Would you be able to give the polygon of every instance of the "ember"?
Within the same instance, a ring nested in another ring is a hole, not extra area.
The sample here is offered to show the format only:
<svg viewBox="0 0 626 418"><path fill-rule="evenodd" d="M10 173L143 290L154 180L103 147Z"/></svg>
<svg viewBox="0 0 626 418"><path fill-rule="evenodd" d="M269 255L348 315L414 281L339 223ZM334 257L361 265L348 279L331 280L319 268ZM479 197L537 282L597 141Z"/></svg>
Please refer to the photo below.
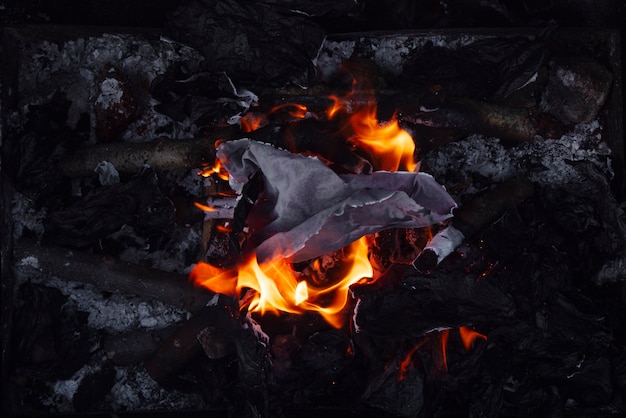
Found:
<svg viewBox="0 0 626 418"><path fill-rule="evenodd" d="M4 28L3 49L7 54L3 77L2 206L4 214L2 252L3 374L3 412L13 415L36 413L86 414L136 412L198 413L242 417L277 416L384 416L388 417L618 415L626 413L625 223L622 184L623 145L620 38L616 31L586 28L568 29L543 17L551 7L523 1L524 10L490 2L397 2L382 10L376 2L235 1L191 0L171 9L158 30L33 26ZM443 27L495 16L503 22L534 22L542 27L502 31L469 28L417 30L434 22ZM380 28L409 31L368 32Z"/></svg>

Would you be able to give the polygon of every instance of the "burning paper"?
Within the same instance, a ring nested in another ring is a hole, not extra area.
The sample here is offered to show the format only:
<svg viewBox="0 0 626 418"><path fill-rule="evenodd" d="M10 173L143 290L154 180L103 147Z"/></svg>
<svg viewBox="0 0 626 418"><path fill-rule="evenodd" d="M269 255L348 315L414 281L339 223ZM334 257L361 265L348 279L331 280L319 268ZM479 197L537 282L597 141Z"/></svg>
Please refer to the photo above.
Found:
<svg viewBox="0 0 626 418"><path fill-rule="evenodd" d="M339 249L365 235L391 228L414 228L423 227L443 221L451 217L456 204L442 186L426 173L377 171L371 174L337 174L316 158L299 155L248 139L220 143L216 154L230 175L231 185L238 193L257 172L263 175L264 189L250 215L265 220L257 229L251 231L250 242L258 244L254 250L260 262L278 258L289 259L293 262L305 261Z"/></svg>

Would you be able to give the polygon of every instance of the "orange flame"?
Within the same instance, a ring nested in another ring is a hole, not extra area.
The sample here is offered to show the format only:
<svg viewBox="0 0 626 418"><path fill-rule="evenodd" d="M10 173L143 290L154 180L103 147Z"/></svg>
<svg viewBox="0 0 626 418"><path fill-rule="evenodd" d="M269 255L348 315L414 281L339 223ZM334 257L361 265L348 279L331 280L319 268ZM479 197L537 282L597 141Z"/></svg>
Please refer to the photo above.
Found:
<svg viewBox="0 0 626 418"><path fill-rule="evenodd" d="M447 354L447 343L449 335L449 329L445 329L441 331L441 340L442 362L442 366L445 371L449 370L448 369Z"/></svg>
<svg viewBox="0 0 626 418"><path fill-rule="evenodd" d="M213 212L217 211L217 209L213 207L209 206L196 202L194 202L194 205L199 209L205 212Z"/></svg>
<svg viewBox="0 0 626 418"><path fill-rule="evenodd" d="M362 148L369 154L375 169L380 170L395 171L402 170L414 172L418 168L414 158L415 144L410 134L399 126L398 122L395 118L385 124L380 124L376 116L376 106L370 104L351 116L350 121L355 135L350 139L356 146Z"/></svg>
<svg viewBox="0 0 626 418"><path fill-rule="evenodd" d="M248 113L239 119L240 127L242 131L248 133L254 131L267 124L267 118L265 115L256 113Z"/></svg>
<svg viewBox="0 0 626 418"><path fill-rule="evenodd" d="M308 110L306 106L302 104L296 103L284 103L286 104L277 105L271 109L270 113L274 113L280 110L287 109L287 113L294 118L298 119L302 119L306 117Z"/></svg>
<svg viewBox="0 0 626 418"><path fill-rule="evenodd" d="M347 303L349 286L365 277L371 277L373 270L367 257L368 249L364 237L349 246L349 255L345 260L351 267L346 275L332 285L322 288L310 286L292 268L287 260L279 258L259 265L254 254L234 269L223 270L205 263L198 263L189 276L196 285L205 287L214 292L240 297L244 289L252 289L256 291L248 306L249 312L259 312L260 314L285 312L298 314L308 311L316 311L332 326L339 329L343 324L342 311Z"/></svg>
<svg viewBox="0 0 626 418"><path fill-rule="evenodd" d="M469 351L473 342L478 338L486 340L487 336L462 325L459 329L459 333L464 346L467 351Z"/></svg>
<svg viewBox="0 0 626 418"><path fill-rule="evenodd" d="M415 345L411 348L403 359L399 362L398 369L397 380L400 381L404 380L406 378L411 366L413 357L416 351L423 345L426 340L422 340L422 341Z"/></svg>
<svg viewBox="0 0 626 418"><path fill-rule="evenodd" d="M219 159L216 159L214 165L210 167L205 167L198 172L197 174L205 178L215 174L223 180L228 181L229 175L227 171L223 166L223 165Z"/></svg>

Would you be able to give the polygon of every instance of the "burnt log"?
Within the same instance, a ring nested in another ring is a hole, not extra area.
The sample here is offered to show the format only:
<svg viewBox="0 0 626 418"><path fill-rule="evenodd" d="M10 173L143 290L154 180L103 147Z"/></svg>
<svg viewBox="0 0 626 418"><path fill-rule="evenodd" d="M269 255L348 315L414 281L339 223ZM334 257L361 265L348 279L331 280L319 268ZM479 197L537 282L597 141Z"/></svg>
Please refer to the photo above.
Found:
<svg viewBox="0 0 626 418"><path fill-rule="evenodd" d="M176 328L175 326L166 326L168 327L152 330L134 330L118 334L105 335L102 340L102 347L106 356L114 364L120 366L134 365L142 362L148 358L159 346L165 340L172 335Z"/></svg>
<svg viewBox="0 0 626 418"><path fill-rule="evenodd" d="M220 297L216 296L213 301L202 308L193 316L179 327L164 341L158 347L144 362L144 366L151 377L163 387L171 387L176 386L176 374L182 370L190 361L204 350L212 357L223 357L235 351L235 337L239 321L228 307L220 302Z"/></svg>
<svg viewBox="0 0 626 418"><path fill-rule="evenodd" d="M22 238L15 243L14 257L17 265L23 275L54 276L66 280L90 284L99 290L137 296L150 300L155 299L167 304L192 312L199 311L214 295L192 285L186 275L167 272L115 259L109 256L98 255L80 251L72 251L56 247L44 247L31 240Z"/></svg>
<svg viewBox="0 0 626 418"><path fill-rule="evenodd" d="M516 176L496 185L493 189L474 197L456 210L451 224L435 235L424 248L412 264L421 273L428 274L446 257L462 244L464 240L470 238L494 222L510 207L532 195L534 191L534 186L528 179L522 176Z"/></svg>
<svg viewBox="0 0 626 418"><path fill-rule="evenodd" d="M157 174L152 170L145 171L127 181L98 188L66 207L50 211L44 221L44 232L41 242L76 248L85 248L93 245L105 237L118 231L125 225L130 225L142 236L153 242L164 241L170 236L175 224L175 211L172 201L164 195L160 188Z"/></svg>
<svg viewBox="0 0 626 418"><path fill-rule="evenodd" d="M197 168L207 165L213 165L215 158L215 138L210 138L179 140L173 140L169 138L161 138L153 141L141 143L114 143L82 148L61 159L58 164L58 168L61 174L69 177L92 176L95 169L101 161L109 161L121 173L137 173L146 166L151 167L156 170L170 170L190 168Z"/></svg>
<svg viewBox="0 0 626 418"><path fill-rule="evenodd" d="M418 105L410 105L399 110L398 119L404 122L436 128L443 128L460 131L464 133L472 133L495 137L515 143L533 141L537 135L547 138L557 138L563 135L566 131L565 125L553 120L547 115L535 113L529 109L506 107L494 104L466 99L451 99L431 110L419 110L414 108Z"/></svg>

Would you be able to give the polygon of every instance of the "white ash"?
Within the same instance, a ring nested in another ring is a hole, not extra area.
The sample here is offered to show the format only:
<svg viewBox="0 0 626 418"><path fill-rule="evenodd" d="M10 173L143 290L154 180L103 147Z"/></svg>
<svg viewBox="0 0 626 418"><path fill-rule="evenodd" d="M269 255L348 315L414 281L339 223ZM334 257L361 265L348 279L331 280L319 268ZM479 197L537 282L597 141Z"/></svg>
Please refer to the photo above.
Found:
<svg viewBox="0 0 626 418"><path fill-rule="evenodd" d="M47 211L45 207L38 208L34 207L34 203L33 199L16 191L12 196L11 209L11 214L13 226L13 239L14 241L22 237L25 230L33 233L37 236L41 236L44 232L43 221L47 215Z"/></svg>
<svg viewBox="0 0 626 418"><path fill-rule="evenodd" d="M116 381L109 394L109 405L113 411L144 410L179 410L193 408L200 408L204 406L202 399L199 395L165 390L154 381L143 367L139 366L131 367L125 367L115 366ZM100 372L102 364L102 359L95 359L75 372L71 378L54 381L49 383L51 394L49 398L41 400L45 404L54 408L57 413L75 413L72 401L84 378Z"/></svg>
<svg viewBox="0 0 626 418"><path fill-rule="evenodd" d="M476 175L485 179L486 182L500 182L516 174L526 175L531 181L541 185L557 185L570 183L582 180L579 173L570 163L576 161L590 161L595 163L609 171L608 160L610 150L605 142L601 141L600 125L596 120L588 124L579 124L569 133L558 139L547 139L537 136L533 142L527 142L514 146L505 146L500 139L478 135L470 135L465 139L447 144L424 155L422 161L433 176L441 181L451 172L460 178L469 178ZM478 191L474 185L469 185L461 194L470 194Z"/></svg>
<svg viewBox="0 0 626 418"><path fill-rule="evenodd" d="M99 183L104 186L118 184L120 181L120 177L119 173L115 167L111 162L105 161L100 161L94 170L94 172L98 174Z"/></svg>
<svg viewBox="0 0 626 418"><path fill-rule="evenodd" d="M407 61L407 57L414 51L419 50L429 43L435 46L451 49L456 49L470 44L481 38L481 36L460 34L435 34L431 33L413 33L402 36L395 34L388 36L363 37L347 39L336 39L330 36L325 40L314 62L322 78L326 78L335 73L343 62L355 56L367 56L385 73L393 75L401 74Z"/></svg>
<svg viewBox="0 0 626 418"><path fill-rule="evenodd" d="M196 50L165 38L145 37L127 34L104 34L99 36L70 39L63 42L35 41L26 46L19 61L19 92L21 113L26 114L29 106L45 103L59 90L65 93L68 99L72 102L66 124L74 128L82 113L88 113L92 122L92 136L95 128L94 106L97 104L106 108L120 102L123 93L119 82L113 78L100 79L107 65L115 65L135 86L148 85L159 75L164 74L168 67L177 62L192 62L195 66L204 59ZM148 93L136 88L133 93L141 95L140 101L145 104L144 115L131 127L132 132L126 136L134 140L141 138L154 138L159 131L163 131L160 136L189 137L193 135L192 126L178 123L165 116L160 114L153 109L155 102L150 100ZM164 131L164 126L175 126ZM21 116L13 116L15 120Z"/></svg>
<svg viewBox="0 0 626 418"><path fill-rule="evenodd" d="M122 87L117 79L113 78L105 78L100 84L100 91L95 101L96 104L100 105L100 107L104 109L108 109L120 103L122 99L123 95Z"/></svg>
<svg viewBox="0 0 626 418"><path fill-rule="evenodd" d="M47 278L26 276L20 273L20 266L38 266L38 261L29 256L28 260L21 260L17 262L16 275L19 285L27 280L36 283L56 288L69 298L71 302L75 303L78 309L88 313L88 326L93 329L111 332L120 332L142 328L151 329L164 327L171 324L178 323L188 318L189 313L185 310L167 305L159 301L147 301L137 297L125 296L115 293L107 297L91 285L58 278L54 276Z"/></svg>
<svg viewBox="0 0 626 418"><path fill-rule="evenodd" d="M116 367L116 382L111 391L112 400L111 407L115 410L169 410L171 411L194 408L200 408L204 407L203 401L199 395L195 394L188 394L178 391L168 391L159 386L150 376L143 367Z"/></svg>
<svg viewBox="0 0 626 418"><path fill-rule="evenodd" d="M168 174L176 176L175 181L177 185L193 196L202 196L206 195L206 189L213 186L215 180L211 177L203 177L197 173L203 171L199 168L182 171L175 173L171 172ZM167 177L168 173L165 174Z"/></svg>
<svg viewBox="0 0 626 418"><path fill-rule="evenodd" d="M156 250L150 248L147 244L143 246L131 246L121 252L118 256L120 260L143 265L159 270L187 275L192 270L193 266L188 260L190 254L199 254L200 250L201 236L201 231L191 227L183 226L178 226L174 228L169 245L162 249ZM134 238L138 244L146 242L134 232L133 228L129 226L125 226L122 233L126 233L129 238Z"/></svg>

